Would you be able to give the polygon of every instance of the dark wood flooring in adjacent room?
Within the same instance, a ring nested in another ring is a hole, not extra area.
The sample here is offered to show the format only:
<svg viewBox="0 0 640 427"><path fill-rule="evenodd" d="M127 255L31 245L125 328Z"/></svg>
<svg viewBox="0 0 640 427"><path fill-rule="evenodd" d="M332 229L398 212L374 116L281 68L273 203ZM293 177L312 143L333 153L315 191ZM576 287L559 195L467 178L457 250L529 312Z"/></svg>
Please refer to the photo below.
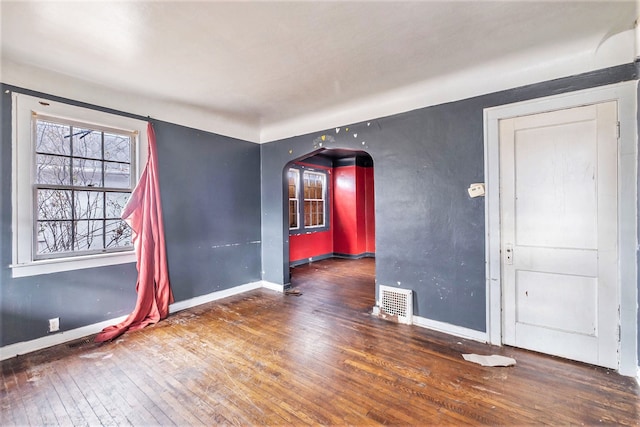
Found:
<svg viewBox="0 0 640 427"><path fill-rule="evenodd" d="M180 312L155 326L128 334L114 342L100 345L87 341L66 344L2 362L1 409L0 425L220 425L390 424L403 425L466 424L640 424L640 388L633 378L621 377L613 371L507 347L498 348L437 333L418 327L392 323L369 315L374 302L374 260L326 260L293 269L293 286L302 292L302 296L287 296L264 288ZM516 358L517 366L507 368L487 368L464 361L461 353L504 354Z"/></svg>

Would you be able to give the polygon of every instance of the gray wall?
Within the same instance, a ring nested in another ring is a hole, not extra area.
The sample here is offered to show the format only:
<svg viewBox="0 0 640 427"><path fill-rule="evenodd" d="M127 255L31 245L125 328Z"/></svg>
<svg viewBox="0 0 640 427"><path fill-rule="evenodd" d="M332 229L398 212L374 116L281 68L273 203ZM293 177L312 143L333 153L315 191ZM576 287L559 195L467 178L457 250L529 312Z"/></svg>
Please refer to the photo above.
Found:
<svg viewBox="0 0 640 427"><path fill-rule="evenodd" d="M330 129L262 145L263 279L277 283L288 283L288 243L286 230L283 170L287 162L317 149L314 140L324 133L333 136L335 142L325 144L327 148L344 148L367 151L373 158L375 167L376 233L376 279L378 284L414 289L414 311L416 315L480 331L486 331L484 198L470 199L466 190L471 183L484 181L483 108L634 79L638 76L636 63L603 70L412 111L363 123L349 124L349 131Z"/></svg>
<svg viewBox="0 0 640 427"><path fill-rule="evenodd" d="M171 286L177 302L261 279L260 243L260 150L259 145L154 120L158 150L159 172ZM13 279L9 267L11 260L11 97L5 90L12 90L132 117L133 116L8 86L2 84L0 149L0 346L47 336L48 318L59 317L62 331L92 324L128 314L135 306L136 296L135 287L137 274L134 263L121 265Z"/></svg>
<svg viewBox="0 0 640 427"><path fill-rule="evenodd" d="M260 235L260 174L259 145L249 142L241 141L167 123L155 122L154 127L157 134L159 169L170 276L176 301L261 280Z"/></svg>

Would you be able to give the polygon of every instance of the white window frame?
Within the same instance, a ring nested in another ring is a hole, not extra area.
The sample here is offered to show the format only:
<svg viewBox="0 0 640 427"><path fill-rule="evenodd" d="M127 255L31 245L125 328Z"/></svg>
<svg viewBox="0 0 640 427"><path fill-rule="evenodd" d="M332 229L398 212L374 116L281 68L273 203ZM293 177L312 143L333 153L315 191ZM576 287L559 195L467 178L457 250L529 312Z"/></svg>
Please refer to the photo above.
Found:
<svg viewBox="0 0 640 427"><path fill-rule="evenodd" d="M289 196L289 204L291 201L295 201L296 207L296 211L297 223L296 227L289 227L289 230L298 231L301 227L301 221L300 202L299 198L300 192L300 183L301 185L300 176L300 170L295 168L289 168L287 174L287 194L288 192L288 184L289 174L295 173L295 189L296 187L295 195L293 198ZM292 221L289 217L289 223Z"/></svg>
<svg viewBox="0 0 640 427"><path fill-rule="evenodd" d="M12 93L12 263L10 267L14 278L111 265L136 262L134 248L125 251L35 260L34 194L33 189L35 144L32 137L32 118L39 114L74 122L79 122L100 127L123 129L137 135L134 141L135 159L132 159L132 166L135 171L135 182L137 182L147 160L147 148L146 121L139 120L17 93Z"/></svg>

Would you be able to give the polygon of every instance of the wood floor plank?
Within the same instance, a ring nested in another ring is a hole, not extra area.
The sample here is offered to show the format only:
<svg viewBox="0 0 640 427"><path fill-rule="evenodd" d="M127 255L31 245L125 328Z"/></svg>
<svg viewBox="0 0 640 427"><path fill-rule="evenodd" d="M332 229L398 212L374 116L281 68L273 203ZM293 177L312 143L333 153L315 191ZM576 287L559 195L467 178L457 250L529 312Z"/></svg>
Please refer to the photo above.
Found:
<svg viewBox="0 0 640 427"><path fill-rule="evenodd" d="M634 380L605 369L510 347L496 347L382 319L370 314L375 301L375 262L371 259L355 260L332 259L292 268L292 286L303 295L289 296L263 288L179 312L154 326L126 334L115 342L97 344L85 339L0 362L2 373L0 404L2 411L1 425L236 425L470 425L597 424L640 425L640 388ZM483 367L463 360L462 353L499 354L516 358L518 365L506 368Z"/></svg>
<svg viewBox="0 0 640 427"><path fill-rule="evenodd" d="M54 381L58 382L64 386L66 390L66 395L75 403L85 422L85 424L91 426L100 424L105 425L113 425L112 419L107 414L103 407L95 398L91 391L81 387L74 377L70 376L65 368L61 366L61 369L56 370Z"/></svg>
<svg viewBox="0 0 640 427"><path fill-rule="evenodd" d="M243 354L230 349L220 348L215 355L219 359L214 365L220 367L226 377L232 382L234 386L233 390L229 389L227 393L236 394L241 398L247 401L251 401L250 395L255 395L256 389L261 389L266 393L276 393L281 390L281 384L272 382L269 375L264 375L265 369L272 369L273 367L266 364L269 361L263 361L256 365L255 361L247 359ZM273 411L273 416L278 416L282 418L280 422L299 424L309 418L302 414L290 412L291 405L279 401L276 405L269 408L265 408L258 404L255 404L257 410L262 413L268 418ZM240 379L237 382L233 377L240 377L239 373L249 373L249 378L244 380ZM224 365L233 360L232 371ZM194 353L200 351L199 349L194 349ZM316 420L314 423L323 422Z"/></svg>
<svg viewBox="0 0 640 427"><path fill-rule="evenodd" d="M112 426L118 424L118 420L113 418L101 398L94 389L95 380L92 376L87 374L83 364L72 364L64 364L57 369L59 375L65 381L73 384L81 393L84 400L98 419L98 423L104 426ZM91 414L84 417L88 420L92 420ZM100 386L97 385L98 393L101 393ZM90 425L97 425L91 421ZM110 406L110 402L106 404Z"/></svg>
<svg viewBox="0 0 640 427"><path fill-rule="evenodd" d="M135 337L139 341L131 345L127 343L122 346L122 352L130 358L138 358L139 363L134 368L146 373L146 378L141 379L145 382L145 387L159 399L166 413L176 425L206 425L208 417L202 414L203 407L208 407L207 403L196 399L191 390L187 389L182 383L173 377L173 368L168 368L165 362L171 359L163 352L158 353L154 351L158 346L150 343L146 346L141 333ZM139 358L138 347L145 347L151 350L145 358ZM239 425L236 421L232 425Z"/></svg>
<svg viewBox="0 0 640 427"><path fill-rule="evenodd" d="M85 363L87 375L90 375L95 382L92 386L99 396L101 402L107 410L111 418L119 425L135 425L138 423L142 423L145 418L138 413L137 408L121 391L121 387L118 376L113 370L109 364L99 360L94 363ZM147 422L152 422L152 419Z"/></svg>
<svg viewBox="0 0 640 427"><path fill-rule="evenodd" d="M28 420L24 411L24 407L21 400L11 399L11 395L10 392L18 387L18 385L13 372L2 366L2 389L0 395L0 425L13 425L28 424Z"/></svg>
<svg viewBox="0 0 640 427"><path fill-rule="evenodd" d="M21 398L31 425L55 425L56 421L52 414L48 401L44 395L44 390L40 388L41 377L38 370L26 368L23 370L16 370L15 374L20 385L18 391L20 399Z"/></svg>
<svg viewBox="0 0 640 427"><path fill-rule="evenodd" d="M76 394L70 393L66 386L65 381L60 378L56 370L52 370L48 375L48 378L50 386L55 392L55 398L64 409L68 418L68 422L62 422L58 417L58 421L60 425L70 424L76 426L83 426L90 425L90 422L86 419L81 407L85 402ZM92 418L93 424L99 423L98 418Z"/></svg>
<svg viewBox="0 0 640 427"><path fill-rule="evenodd" d="M163 409L175 403L174 401L168 402L163 398L163 394L158 392L159 390L156 382L154 378L150 377L147 369L140 369L140 366L123 365L120 368L125 376L126 376L131 387L135 387L147 398L149 402L145 404L148 410L154 417L159 425L175 425L194 424L194 420L190 418L184 418L176 411Z"/></svg>

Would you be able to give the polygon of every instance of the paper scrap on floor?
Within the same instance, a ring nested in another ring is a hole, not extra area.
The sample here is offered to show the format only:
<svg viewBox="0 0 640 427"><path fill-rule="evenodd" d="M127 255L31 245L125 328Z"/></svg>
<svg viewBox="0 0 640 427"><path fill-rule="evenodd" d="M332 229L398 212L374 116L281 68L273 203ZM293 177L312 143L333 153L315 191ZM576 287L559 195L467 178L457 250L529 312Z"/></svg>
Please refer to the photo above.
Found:
<svg viewBox="0 0 640 427"><path fill-rule="evenodd" d="M511 366L516 364L516 360L512 358L498 355L489 355L467 354L462 354L463 358L468 361L479 364L483 366L498 367L502 367Z"/></svg>

